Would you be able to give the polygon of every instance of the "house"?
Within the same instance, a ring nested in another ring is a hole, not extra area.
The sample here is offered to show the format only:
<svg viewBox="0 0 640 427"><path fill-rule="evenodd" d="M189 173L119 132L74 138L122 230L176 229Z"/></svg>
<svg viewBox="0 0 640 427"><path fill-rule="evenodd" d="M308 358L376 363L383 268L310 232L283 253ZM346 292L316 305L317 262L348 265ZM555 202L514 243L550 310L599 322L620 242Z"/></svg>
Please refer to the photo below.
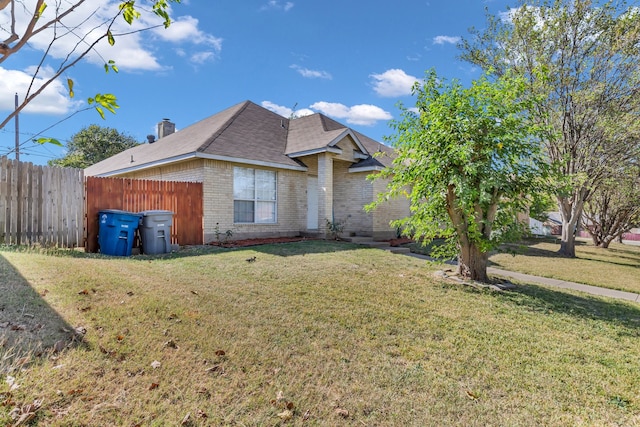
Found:
<svg viewBox="0 0 640 427"><path fill-rule="evenodd" d="M214 241L216 231L232 230L234 239L308 235L327 236L327 220L344 226L343 235L371 236L375 239L392 238L397 234L389 222L409 215L409 201L404 199L390 200L371 213L362 209L386 188L384 180L367 181L367 176L391 164L393 153L392 149L321 114L316 114L294 119L287 119L250 101L245 101L176 132L174 124L165 119L158 126L159 138L117 154L86 169L85 175L90 176L202 182L204 198L204 242Z"/></svg>

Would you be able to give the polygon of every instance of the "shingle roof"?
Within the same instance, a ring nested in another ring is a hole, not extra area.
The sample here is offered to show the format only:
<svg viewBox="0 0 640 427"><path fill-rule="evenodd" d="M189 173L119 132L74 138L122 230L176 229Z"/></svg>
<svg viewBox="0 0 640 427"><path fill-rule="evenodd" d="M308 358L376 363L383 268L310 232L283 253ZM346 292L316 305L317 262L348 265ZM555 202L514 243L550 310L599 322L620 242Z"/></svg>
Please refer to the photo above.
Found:
<svg viewBox="0 0 640 427"><path fill-rule="evenodd" d="M334 144L345 135L350 135L359 143L364 154L374 153L378 151L391 151L391 149L321 114L316 114L292 120L287 119L250 101L245 101L187 127L150 144L142 144L111 157L85 169L85 175L110 175L198 157L213 158L279 167L299 169L305 167L299 161L288 156L289 154L322 149ZM351 168L378 166L386 164L383 158L361 160Z"/></svg>

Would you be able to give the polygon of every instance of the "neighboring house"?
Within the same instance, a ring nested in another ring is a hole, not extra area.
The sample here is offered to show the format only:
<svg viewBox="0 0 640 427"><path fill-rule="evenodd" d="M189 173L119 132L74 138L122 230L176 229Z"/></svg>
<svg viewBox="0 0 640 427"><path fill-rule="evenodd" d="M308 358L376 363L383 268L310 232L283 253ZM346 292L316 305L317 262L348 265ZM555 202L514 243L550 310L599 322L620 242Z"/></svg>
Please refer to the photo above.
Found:
<svg viewBox="0 0 640 427"><path fill-rule="evenodd" d="M529 224L530 230L533 235L543 236L560 235L562 234L562 224L561 217L559 212L547 212L547 219L543 222L540 221L533 218L529 218Z"/></svg>
<svg viewBox="0 0 640 427"><path fill-rule="evenodd" d="M409 202L405 199L390 200L374 211L367 213L362 209L386 188L384 180L367 181L367 176L391 164L393 150L321 114L316 114L295 119L288 119L247 100L174 133L175 125L166 119L158 125L159 140L132 148L87 168L84 175L91 176L202 182L204 196L204 242L214 241L216 231L232 230L234 239L283 236L310 235L327 236L327 220L344 225L344 236L357 235L380 239L396 237L396 230L390 227L389 221L409 216Z"/></svg>

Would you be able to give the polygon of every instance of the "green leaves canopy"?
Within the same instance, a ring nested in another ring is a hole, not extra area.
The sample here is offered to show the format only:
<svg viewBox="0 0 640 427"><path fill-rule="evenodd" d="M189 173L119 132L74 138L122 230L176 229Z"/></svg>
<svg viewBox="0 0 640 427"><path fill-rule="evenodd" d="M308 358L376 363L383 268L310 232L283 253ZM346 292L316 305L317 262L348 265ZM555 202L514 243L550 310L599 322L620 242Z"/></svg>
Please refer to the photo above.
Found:
<svg viewBox="0 0 640 427"><path fill-rule="evenodd" d="M103 127L93 124L73 135L71 140L67 145L67 153L64 157L50 161L49 164L55 166L81 168L85 168L139 144L133 137L125 135L112 128Z"/></svg>
<svg viewBox="0 0 640 427"><path fill-rule="evenodd" d="M528 115L531 102L523 98L525 82L505 76L493 82L485 75L466 89L456 80L448 84L438 78L433 70L427 72L423 84L414 86L414 94L417 98L415 110L402 107L402 119L391 124L397 133L389 139L398 152L392 166L377 176L389 179L387 190L369 209L389 198L404 194L410 198L412 216L398 221L394 225L404 228L405 232L428 241L437 237L448 239L449 245L444 248L442 255L455 255L464 245L473 245L485 253L503 241L512 237L518 228L517 213L526 211L529 197L541 187L546 173L546 164L541 157L539 136L542 129L533 124Z"/></svg>

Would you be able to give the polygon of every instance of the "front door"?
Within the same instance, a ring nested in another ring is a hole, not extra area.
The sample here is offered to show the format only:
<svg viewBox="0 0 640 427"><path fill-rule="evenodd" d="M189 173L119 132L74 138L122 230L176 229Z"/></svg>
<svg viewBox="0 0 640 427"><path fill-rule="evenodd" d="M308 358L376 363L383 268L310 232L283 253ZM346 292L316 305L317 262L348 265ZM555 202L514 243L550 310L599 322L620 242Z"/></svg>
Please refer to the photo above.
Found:
<svg viewBox="0 0 640 427"><path fill-rule="evenodd" d="M318 230L318 178L316 177L308 176L307 183L307 230Z"/></svg>

